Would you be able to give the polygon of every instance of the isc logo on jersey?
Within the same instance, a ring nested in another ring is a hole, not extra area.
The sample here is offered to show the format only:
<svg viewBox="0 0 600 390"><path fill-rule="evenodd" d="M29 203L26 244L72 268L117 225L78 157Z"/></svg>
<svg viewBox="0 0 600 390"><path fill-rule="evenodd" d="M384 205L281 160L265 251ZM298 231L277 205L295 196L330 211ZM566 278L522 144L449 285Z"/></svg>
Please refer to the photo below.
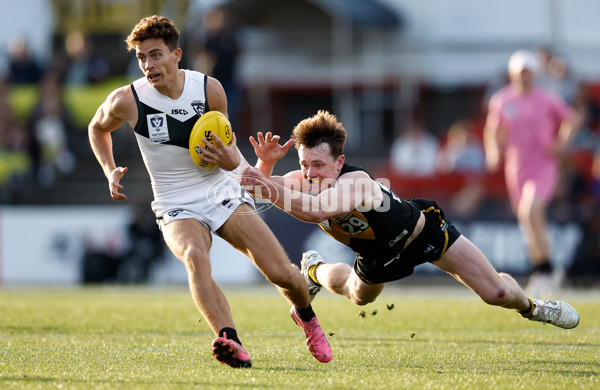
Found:
<svg viewBox="0 0 600 390"><path fill-rule="evenodd" d="M180 109L174 108L176 109L172 109L171 114L174 115L187 115L188 113L188 111L184 109Z"/></svg>

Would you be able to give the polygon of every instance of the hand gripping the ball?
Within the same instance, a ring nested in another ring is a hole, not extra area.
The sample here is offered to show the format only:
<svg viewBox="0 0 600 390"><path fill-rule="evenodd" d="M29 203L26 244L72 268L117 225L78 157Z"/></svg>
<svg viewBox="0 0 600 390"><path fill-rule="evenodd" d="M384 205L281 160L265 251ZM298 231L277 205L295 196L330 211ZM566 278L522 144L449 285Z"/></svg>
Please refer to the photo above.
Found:
<svg viewBox="0 0 600 390"><path fill-rule="evenodd" d="M217 143L214 141L218 139L221 141L220 145L230 146L233 139L233 132L230 124L226 116L222 113L218 111L209 111L201 116L194 125L190 134L189 145L189 151L193 161L200 168L204 170L209 170L215 168L215 163L209 161L204 158L207 151L212 151L213 145L216 147ZM222 163L221 168L226 169L231 168L230 163ZM214 158L218 158L218 156L211 156Z"/></svg>
<svg viewBox="0 0 600 390"><path fill-rule="evenodd" d="M205 143L203 148L202 145L198 145L203 160L212 163L221 168L228 171L231 171L238 167L240 163L240 155L237 148L237 140L235 134L232 134L232 140L230 145L226 146L219 137L212 136L212 145L206 137L201 140Z"/></svg>

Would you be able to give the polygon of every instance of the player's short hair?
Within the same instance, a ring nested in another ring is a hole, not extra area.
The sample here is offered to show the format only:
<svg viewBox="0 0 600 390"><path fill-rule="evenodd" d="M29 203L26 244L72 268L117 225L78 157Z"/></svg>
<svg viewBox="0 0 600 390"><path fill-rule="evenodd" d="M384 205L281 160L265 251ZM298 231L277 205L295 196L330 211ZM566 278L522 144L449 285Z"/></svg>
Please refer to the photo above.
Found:
<svg viewBox="0 0 600 390"><path fill-rule="evenodd" d="M139 43L149 39L162 39L171 52L179 47L179 40L180 34L173 22L169 19L163 16L152 15L141 19L133 29L125 41L127 44L128 51L134 50Z"/></svg>
<svg viewBox="0 0 600 390"><path fill-rule="evenodd" d="M336 158L343 154L347 134L341 122L339 122L336 116L324 110L319 110L316 115L305 119L297 124L292 133L292 137L296 142L295 146L297 149L302 145L306 148L312 148L323 143L328 143L333 157Z"/></svg>

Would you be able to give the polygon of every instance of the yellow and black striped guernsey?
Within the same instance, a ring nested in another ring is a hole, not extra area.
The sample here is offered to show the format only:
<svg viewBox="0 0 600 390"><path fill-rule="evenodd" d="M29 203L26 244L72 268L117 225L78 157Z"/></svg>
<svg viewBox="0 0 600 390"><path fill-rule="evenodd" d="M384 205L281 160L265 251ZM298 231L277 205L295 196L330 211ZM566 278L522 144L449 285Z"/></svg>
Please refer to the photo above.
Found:
<svg viewBox="0 0 600 390"><path fill-rule="evenodd" d="M404 202L383 184L378 183L382 189L384 198L381 205L376 209L365 211L356 209L343 216L331 218L319 224L321 229L338 241L348 246L357 253L366 258L386 258L395 256L404 248L406 241L412 234L420 215L420 207L410 202ZM340 177L347 173L357 171L367 171L358 167L345 164L340 173Z"/></svg>

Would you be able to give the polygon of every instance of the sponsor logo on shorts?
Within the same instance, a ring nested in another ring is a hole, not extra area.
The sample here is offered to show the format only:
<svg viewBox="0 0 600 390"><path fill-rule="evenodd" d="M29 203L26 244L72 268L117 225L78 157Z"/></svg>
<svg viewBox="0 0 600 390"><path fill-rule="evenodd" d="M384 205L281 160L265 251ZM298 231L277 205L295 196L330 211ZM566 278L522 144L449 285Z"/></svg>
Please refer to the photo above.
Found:
<svg viewBox="0 0 600 390"><path fill-rule="evenodd" d="M426 253L430 253L436 249L435 246L434 246L430 244L427 244L429 245L425 248L424 252Z"/></svg>
<svg viewBox="0 0 600 390"><path fill-rule="evenodd" d="M441 249L431 244L428 244L428 245L424 250L423 252L427 254L435 254L439 253L440 250Z"/></svg>
<svg viewBox="0 0 600 390"><path fill-rule="evenodd" d="M175 209L177 210L172 210L168 212L168 215L171 217L175 217L179 215L179 214L185 210L182 209Z"/></svg>

